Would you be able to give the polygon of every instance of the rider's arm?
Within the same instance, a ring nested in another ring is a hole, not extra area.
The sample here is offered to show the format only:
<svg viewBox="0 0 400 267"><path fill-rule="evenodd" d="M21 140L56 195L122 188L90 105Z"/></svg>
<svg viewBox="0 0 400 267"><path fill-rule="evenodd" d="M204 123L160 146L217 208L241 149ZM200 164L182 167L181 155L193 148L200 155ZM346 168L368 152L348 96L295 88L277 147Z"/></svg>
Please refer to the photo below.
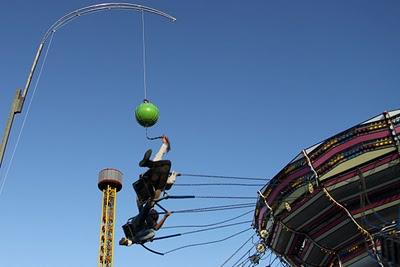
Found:
<svg viewBox="0 0 400 267"><path fill-rule="evenodd" d="M169 141L167 137L165 136L163 136L162 140L162 144L159 150L153 159L153 161L157 161L162 160L163 156L169 151L170 147Z"/></svg>
<svg viewBox="0 0 400 267"><path fill-rule="evenodd" d="M154 228L155 230L159 230L163 225L166 220L171 214L172 213L168 211L164 216L157 224Z"/></svg>

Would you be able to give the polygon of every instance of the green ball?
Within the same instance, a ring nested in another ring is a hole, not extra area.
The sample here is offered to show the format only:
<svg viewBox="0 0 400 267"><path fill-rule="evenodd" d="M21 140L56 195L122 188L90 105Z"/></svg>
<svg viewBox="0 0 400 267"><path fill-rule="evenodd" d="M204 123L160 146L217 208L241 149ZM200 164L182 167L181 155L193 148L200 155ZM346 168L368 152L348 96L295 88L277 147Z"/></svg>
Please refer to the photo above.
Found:
<svg viewBox="0 0 400 267"><path fill-rule="evenodd" d="M146 127L150 127L154 125L158 121L159 115L159 111L157 107L153 104L149 102L145 101L147 102L142 103L136 108L135 112L135 116L137 121L141 126Z"/></svg>

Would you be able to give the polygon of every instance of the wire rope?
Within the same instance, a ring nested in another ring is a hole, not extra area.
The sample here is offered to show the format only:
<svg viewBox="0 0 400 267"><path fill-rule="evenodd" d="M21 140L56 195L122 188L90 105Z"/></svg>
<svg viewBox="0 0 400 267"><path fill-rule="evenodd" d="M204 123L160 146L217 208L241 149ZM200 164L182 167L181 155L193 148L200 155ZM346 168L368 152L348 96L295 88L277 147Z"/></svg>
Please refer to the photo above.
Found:
<svg viewBox="0 0 400 267"><path fill-rule="evenodd" d="M233 209L246 208L253 207L254 205L254 203L243 203L239 204L225 205L218 206L214 206L201 208L189 209L173 211L170 212L172 213L189 213L204 212L213 211L228 210ZM164 210L163 212L159 212L159 214L165 214Z"/></svg>
<svg viewBox="0 0 400 267"><path fill-rule="evenodd" d="M183 183L179 184L175 184L174 186L238 186L249 187L256 186L256 187L265 186L262 184L251 184L233 183L199 183L195 184L191 183Z"/></svg>
<svg viewBox="0 0 400 267"><path fill-rule="evenodd" d="M247 256L248 255L250 255L251 250L254 249L254 246L253 246L243 254L232 266L233 267L239 266L242 265L242 266L250 259L248 258L243 260L243 258Z"/></svg>
<svg viewBox="0 0 400 267"><path fill-rule="evenodd" d="M180 234L181 236L184 235L193 234L201 232L209 231L218 229L225 228L229 227L243 224L247 223L251 223L252 221L253 220L248 220L246 221L245 221L234 223L229 224L225 225L212 227L204 229L196 230L185 232Z"/></svg>
<svg viewBox="0 0 400 267"><path fill-rule="evenodd" d="M145 27L144 12L145 11L141 10L141 15L142 33L142 50L143 72L143 76L144 94L144 99L147 99L147 88L146 69L146 54L145 35Z"/></svg>
<svg viewBox="0 0 400 267"><path fill-rule="evenodd" d="M226 237L218 240L216 240L205 242L198 243L186 245L170 250L164 253L164 254L168 254L179 250L191 247L207 245L217 243L222 242L237 236L253 228L251 228L251 227L244 230L242 230Z"/></svg>
<svg viewBox="0 0 400 267"><path fill-rule="evenodd" d="M257 199L257 197L248 197L232 196L194 196L194 198L205 199Z"/></svg>
<svg viewBox="0 0 400 267"><path fill-rule="evenodd" d="M263 181L267 181L269 180L265 178L253 177L248 177L230 176L213 175L201 174L195 174L181 173L181 176L194 177L212 178L223 179L229 179L242 180L246 180Z"/></svg>
<svg viewBox="0 0 400 267"><path fill-rule="evenodd" d="M174 211L171 213L195 213L210 212L226 210L238 209L249 208L255 206L253 205L249 205L245 206L241 206L233 207L224 208L208 209L190 210L182 210ZM164 214L164 212L159 213L162 214Z"/></svg>
<svg viewBox="0 0 400 267"><path fill-rule="evenodd" d="M162 139L163 137L164 136L160 136L150 137L148 134L148 127L145 127L145 134L147 139L151 141L153 140Z"/></svg>
<svg viewBox="0 0 400 267"><path fill-rule="evenodd" d="M165 239L182 236L190 234L194 234L202 232L215 230L218 229L225 228L238 225L245 224L252 222L251 220L247 220L249 221L244 221L236 223L229 224L215 227L213 227L205 229L190 231L182 233L173 234L165 236L157 237L151 240L154 240L152 241Z"/></svg>
<svg viewBox="0 0 400 267"><path fill-rule="evenodd" d="M272 251L269 258L269 262L267 266L271 266L272 257L274 256L272 253Z"/></svg>
<svg viewBox="0 0 400 267"><path fill-rule="evenodd" d="M250 236L250 238L245 241L239 248L235 250L233 254L226 259L220 267L222 267L240 251L249 241L253 239L253 238L256 233L254 233L254 234Z"/></svg>
<svg viewBox="0 0 400 267"><path fill-rule="evenodd" d="M1 196L12 165L16 151L19 145L22 134L27 120L28 115L30 111L32 103L34 99L35 94L37 90L38 85L41 78L42 73L47 59L48 53L52 43L54 35L54 32L52 32L48 45L46 49L45 55L41 66L39 72L30 100L28 104L26 113L22 122L20 130L17 137L16 142L11 155L9 163L5 172L4 179L3 177L0 189L0 196Z"/></svg>
<svg viewBox="0 0 400 267"><path fill-rule="evenodd" d="M270 266L275 262L278 257L275 255L275 258L273 260L269 265Z"/></svg>
<svg viewBox="0 0 400 267"><path fill-rule="evenodd" d="M163 229L168 229L185 228L196 228L205 227L209 227L221 224L232 221L234 221L234 220L242 217L253 212L254 212L253 208L252 210L245 212L239 215L232 218L215 223L210 224L196 225L187 225L169 226L164 226Z"/></svg>

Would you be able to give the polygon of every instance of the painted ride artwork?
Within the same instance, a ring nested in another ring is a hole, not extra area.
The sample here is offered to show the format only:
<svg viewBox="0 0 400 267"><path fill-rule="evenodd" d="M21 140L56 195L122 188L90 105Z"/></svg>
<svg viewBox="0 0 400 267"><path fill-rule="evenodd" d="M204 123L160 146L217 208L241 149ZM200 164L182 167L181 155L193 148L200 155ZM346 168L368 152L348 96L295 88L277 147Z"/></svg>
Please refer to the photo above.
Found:
<svg viewBox="0 0 400 267"><path fill-rule="evenodd" d="M377 262L382 266L394 266L399 263L398 259L400 249L397 226L400 197L400 109L390 112L386 112L336 135L301 152L285 167L261 190L255 213L254 224L265 245L277 254L282 256L291 266L375 266Z"/></svg>

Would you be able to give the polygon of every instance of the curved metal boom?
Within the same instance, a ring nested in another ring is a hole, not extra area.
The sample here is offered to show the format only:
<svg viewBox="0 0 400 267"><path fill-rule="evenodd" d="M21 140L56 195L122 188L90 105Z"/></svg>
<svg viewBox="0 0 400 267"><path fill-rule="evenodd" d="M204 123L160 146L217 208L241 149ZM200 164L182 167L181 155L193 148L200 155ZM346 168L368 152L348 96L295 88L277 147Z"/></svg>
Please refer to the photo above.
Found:
<svg viewBox="0 0 400 267"><path fill-rule="evenodd" d="M53 33L70 22L82 16L97 12L111 10L115 9L118 10L127 10L147 12L162 16L171 20L175 22L176 18L168 14L156 9L145 6L135 4L127 3L103 3L101 4L97 4L81 8L71 12L65 15L59 19L47 30L42 39L40 43L33 63L23 92L22 97L26 96L37 64L41 53L45 43L51 35Z"/></svg>
<svg viewBox="0 0 400 267"><path fill-rule="evenodd" d="M128 3L104 3L100 4L97 4L81 8L71 12L58 19L46 32L41 40L28 76L25 86L23 90L18 89L14 98L9 116L6 125L0 147L0 167L1 167L5 151L15 115L22 112L23 106L38 62L45 43L53 33L73 20L84 15L86 15L97 12L116 9L117 10L127 10L147 12L162 16L172 21L176 21L176 18L168 14L156 9L140 5Z"/></svg>
<svg viewBox="0 0 400 267"><path fill-rule="evenodd" d="M96 12L109 10L113 9L126 10L143 11L151 13L165 17L175 22L176 18L168 14L153 8L148 7L140 5L128 3L104 3L102 4L97 4L78 9L67 14L62 17L53 24L47 31L42 39L41 43L44 43L48 39L52 32L54 32L76 18L85 15Z"/></svg>

